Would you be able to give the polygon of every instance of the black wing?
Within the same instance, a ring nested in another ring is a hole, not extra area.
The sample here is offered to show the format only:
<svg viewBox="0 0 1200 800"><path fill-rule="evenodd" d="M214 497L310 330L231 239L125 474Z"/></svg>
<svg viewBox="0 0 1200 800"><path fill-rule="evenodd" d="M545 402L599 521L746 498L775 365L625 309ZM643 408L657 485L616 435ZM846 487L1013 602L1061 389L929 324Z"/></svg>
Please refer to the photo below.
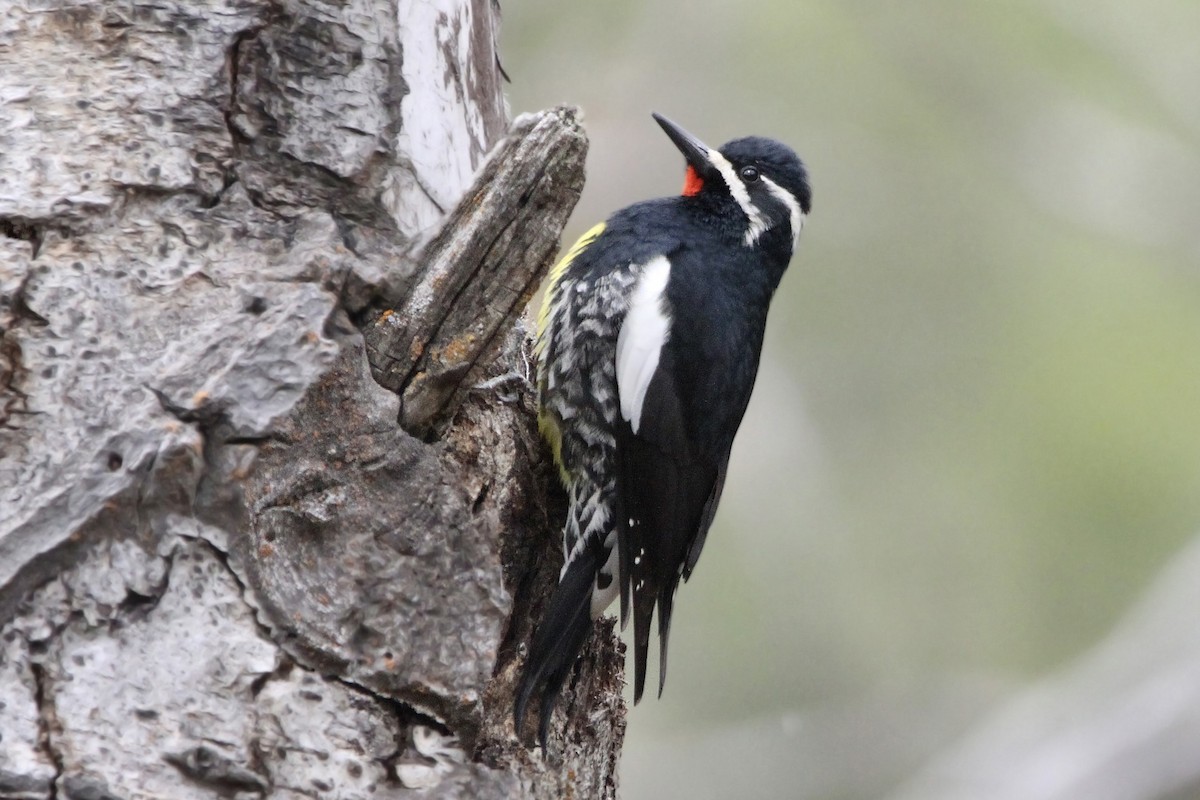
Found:
<svg viewBox="0 0 1200 800"><path fill-rule="evenodd" d="M652 615L657 604L660 642L660 696L665 680L669 632L674 595L681 577L688 577L694 567L715 512L723 484L729 449L712 456L697 451L686 403L676 379L674 356L666 347L648 389L636 435L630 423L623 420L618 432L619 473L618 488L623 512L620 521L621 592L622 620L626 620L630 593L633 607L635 658L635 704L643 695Z"/></svg>

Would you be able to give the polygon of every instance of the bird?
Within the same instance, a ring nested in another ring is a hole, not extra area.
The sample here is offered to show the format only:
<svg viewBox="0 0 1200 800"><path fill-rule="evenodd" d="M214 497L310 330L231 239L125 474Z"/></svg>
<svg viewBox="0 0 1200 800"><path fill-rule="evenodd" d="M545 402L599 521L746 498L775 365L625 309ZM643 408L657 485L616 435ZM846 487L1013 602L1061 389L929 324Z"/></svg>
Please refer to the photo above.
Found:
<svg viewBox="0 0 1200 800"><path fill-rule="evenodd" d="M544 752L557 698L598 617L619 597L622 630L634 620L635 704L643 697L652 618L657 608L659 648L659 697L665 684L668 639L676 589L692 576L721 497L734 438L747 407L756 378L770 302L791 259L813 200L806 166L791 148L773 139L748 135L714 149L657 112L653 117L685 159L682 193L629 205L586 232L551 270L538 320L535 346L539 429L549 445L570 505L563 531L564 565L530 645L514 698L514 726L519 735L530 698L540 694L539 742Z"/></svg>

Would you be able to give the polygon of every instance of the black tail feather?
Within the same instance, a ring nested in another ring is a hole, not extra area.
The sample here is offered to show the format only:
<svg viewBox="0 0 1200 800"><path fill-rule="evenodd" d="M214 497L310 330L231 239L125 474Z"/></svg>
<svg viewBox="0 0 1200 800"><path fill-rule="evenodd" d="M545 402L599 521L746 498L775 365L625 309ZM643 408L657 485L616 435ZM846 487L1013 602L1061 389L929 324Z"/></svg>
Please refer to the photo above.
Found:
<svg viewBox="0 0 1200 800"><path fill-rule="evenodd" d="M667 662L668 644L674 596L678 585L678 577L660 590L658 601L658 625L660 645L660 653L659 662L660 672L658 692L658 697L661 698L667 673Z"/></svg>
<svg viewBox="0 0 1200 800"><path fill-rule="evenodd" d="M645 684L649 642L656 595L651 591L641 591L635 590L633 594L634 614L634 654L635 668L634 701L635 705L639 702L643 694ZM634 581L645 580L639 577L640 570L635 568Z"/></svg>
<svg viewBox="0 0 1200 800"><path fill-rule="evenodd" d="M619 571L617 577L619 584L620 620L621 631L625 630L629 620L630 610L631 581L629 576L633 574L633 560L631 552L633 539L630 532L630 523L636 521L630 520L618 492L616 515L618 530L618 567Z"/></svg>
<svg viewBox="0 0 1200 800"><path fill-rule="evenodd" d="M584 607L568 633L569 644L563 648L568 657L563 660L561 665L546 678L542 692L539 716L538 738L543 751L546 752L550 724L558 697L572 670L579 654L592 631L593 623L588 608Z"/></svg>
<svg viewBox="0 0 1200 800"><path fill-rule="evenodd" d="M514 711L514 724L519 736L529 700L535 691L540 691L541 701L539 732L539 742L545 752L550 720L560 692L592 628L591 609L591 596L599 564L593 548L585 547L572 562L552 595L540 626L534 636L516 695Z"/></svg>

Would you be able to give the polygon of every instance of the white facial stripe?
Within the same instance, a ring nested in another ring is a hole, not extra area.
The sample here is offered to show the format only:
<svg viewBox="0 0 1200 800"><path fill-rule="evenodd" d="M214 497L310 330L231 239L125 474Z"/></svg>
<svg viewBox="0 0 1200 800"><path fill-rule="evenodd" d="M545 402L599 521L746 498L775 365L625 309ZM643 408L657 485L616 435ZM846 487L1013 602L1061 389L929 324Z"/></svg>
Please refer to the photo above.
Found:
<svg viewBox="0 0 1200 800"><path fill-rule="evenodd" d="M798 247L799 239L805 217L800 205L794 196L788 191L764 175L760 178L773 196L785 204L789 210L791 231L793 236L793 251Z"/></svg>
<svg viewBox="0 0 1200 800"><path fill-rule="evenodd" d="M748 217L749 224L744 241L747 247L753 245L768 226L766 221L751 200L748 191L737 174L733 166L718 150L709 149L707 156L709 160L721 175L728 187L731 194Z"/></svg>
<svg viewBox="0 0 1200 800"><path fill-rule="evenodd" d="M721 175L733 196L747 215L752 217L757 214L757 209L753 206L747 190L731 164L719 151L710 149L707 153L707 157Z"/></svg>
<svg viewBox="0 0 1200 800"><path fill-rule="evenodd" d="M635 286L628 310L618 335L616 366L618 390L622 417L630 423L634 433L638 433L644 401L651 381L658 365L662 348L669 337L670 317L665 306L665 292L670 272L670 263L665 256L658 256L645 264Z"/></svg>
<svg viewBox="0 0 1200 800"><path fill-rule="evenodd" d="M750 223L743 240L745 246L749 247L754 245L763 232L767 230L769 226L767 221L761 215L756 212L750 219Z"/></svg>

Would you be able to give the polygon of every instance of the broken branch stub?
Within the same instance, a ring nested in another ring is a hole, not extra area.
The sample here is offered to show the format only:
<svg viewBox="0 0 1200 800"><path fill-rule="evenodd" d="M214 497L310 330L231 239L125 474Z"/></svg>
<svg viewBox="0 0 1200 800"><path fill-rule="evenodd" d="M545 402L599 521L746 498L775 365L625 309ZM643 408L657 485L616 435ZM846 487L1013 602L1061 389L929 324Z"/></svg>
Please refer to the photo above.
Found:
<svg viewBox="0 0 1200 800"><path fill-rule="evenodd" d="M472 381L477 380L544 276L555 255L562 230L582 191L587 142L574 107L560 107L518 117L480 170L470 188L414 260L423 266L417 283L399 305L373 308L364 332L373 374L378 382L401 396L400 424L412 434L426 438L436 433L457 409Z"/></svg>

